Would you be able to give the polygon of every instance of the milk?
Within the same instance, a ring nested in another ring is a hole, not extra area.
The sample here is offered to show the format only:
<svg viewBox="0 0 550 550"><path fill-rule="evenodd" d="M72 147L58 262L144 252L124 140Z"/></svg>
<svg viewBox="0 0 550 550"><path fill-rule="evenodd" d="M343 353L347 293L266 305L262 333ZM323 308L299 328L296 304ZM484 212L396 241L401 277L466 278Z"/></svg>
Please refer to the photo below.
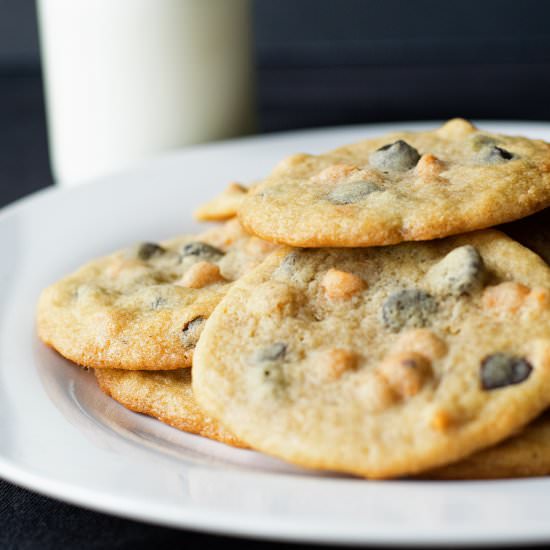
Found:
<svg viewBox="0 0 550 550"><path fill-rule="evenodd" d="M159 152L187 145L238 135L252 130L254 109L251 47L250 0L38 0L38 6L52 169L57 182L68 185L119 169Z"/></svg>

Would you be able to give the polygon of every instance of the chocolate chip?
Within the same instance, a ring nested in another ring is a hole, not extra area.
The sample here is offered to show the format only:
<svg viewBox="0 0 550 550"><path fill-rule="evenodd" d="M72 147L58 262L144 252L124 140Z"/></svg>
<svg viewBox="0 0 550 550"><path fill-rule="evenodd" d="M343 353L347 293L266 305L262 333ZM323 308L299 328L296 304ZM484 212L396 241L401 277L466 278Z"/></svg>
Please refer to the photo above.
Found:
<svg viewBox="0 0 550 550"><path fill-rule="evenodd" d="M155 243L149 242L139 244L136 251L136 256L141 260L146 261L152 258L152 257L162 255L167 251L163 247Z"/></svg>
<svg viewBox="0 0 550 550"><path fill-rule="evenodd" d="M338 185L325 197L332 203L338 205L344 205L357 203L364 199L369 195L375 192L381 191L380 187L372 182L360 180L361 181L354 181Z"/></svg>
<svg viewBox="0 0 550 550"><path fill-rule="evenodd" d="M463 294L472 294L482 288L486 277L486 269L482 257L474 246L470 245L466 245L457 248L448 253L445 257L431 268L426 275L426 282L430 289L437 293L455 296L459 296Z"/></svg>
<svg viewBox="0 0 550 550"><path fill-rule="evenodd" d="M480 375L481 385L484 390L491 390L521 383L529 377L532 371L533 367L526 359L508 354L504 353L495 353L484 358L481 363Z"/></svg>
<svg viewBox="0 0 550 550"><path fill-rule="evenodd" d="M198 316L185 324L182 329L181 334L181 340L185 347L189 348L193 348L197 343L203 328L206 319L202 316Z"/></svg>
<svg viewBox="0 0 550 550"><path fill-rule="evenodd" d="M307 261L315 251L308 249L301 249L287 254L273 274L274 280L281 280L287 282L290 280L296 281L305 285L307 281L311 281L317 273L314 261Z"/></svg>
<svg viewBox="0 0 550 550"><path fill-rule="evenodd" d="M257 396L259 397L266 394L273 397L280 399L286 394L287 380L282 363L269 363L256 365L250 374L259 386L257 386L258 392Z"/></svg>
<svg viewBox="0 0 550 550"><path fill-rule="evenodd" d="M254 362L259 363L281 360L284 358L287 350L287 344L280 342L276 342L266 347L259 349L254 355Z"/></svg>
<svg viewBox="0 0 550 550"><path fill-rule="evenodd" d="M181 252L182 257L187 257L191 256L210 261L215 261L223 257L225 253L221 250L215 247L203 242L195 241L197 242L191 242L186 244L182 247Z"/></svg>
<svg viewBox="0 0 550 550"><path fill-rule="evenodd" d="M264 391L268 391L274 395L278 395L286 386L286 381L283 362L287 349L287 345L281 342L277 342L257 350L252 356L250 362L251 366L250 371L250 375L255 382L261 386Z"/></svg>
<svg viewBox="0 0 550 550"><path fill-rule="evenodd" d="M420 289L404 289L391 294L384 303L382 309L382 319L385 326L393 332L397 332L404 327L423 327L429 324L432 316L438 310L438 303L432 295Z"/></svg>
<svg viewBox="0 0 550 550"><path fill-rule="evenodd" d="M369 160L370 164L381 171L405 171L415 167L420 158L418 151L403 140L399 140L393 143L388 144L371 153Z"/></svg>
<svg viewBox="0 0 550 550"><path fill-rule="evenodd" d="M498 146L493 146L488 148L482 152L482 160L489 164L497 164L505 162L513 159L514 155L510 152Z"/></svg>

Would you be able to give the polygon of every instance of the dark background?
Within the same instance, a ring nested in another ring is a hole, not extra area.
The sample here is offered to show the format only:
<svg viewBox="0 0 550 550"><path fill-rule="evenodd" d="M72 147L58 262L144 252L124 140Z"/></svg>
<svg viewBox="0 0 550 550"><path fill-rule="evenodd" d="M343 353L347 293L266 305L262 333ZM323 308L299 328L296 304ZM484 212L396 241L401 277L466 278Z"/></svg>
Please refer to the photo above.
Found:
<svg viewBox="0 0 550 550"><path fill-rule="evenodd" d="M441 119L457 116L474 118L550 120L550 3L542 0L445 2L430 0L255 0L255 49L258 71L260 130L264 132L316 126L398 120ZM0 0L0 206L51 183L48 161L36 23L33 0ZM228 544L227 539L158 528L89 512L36 495L0 481L0 548L133 548L193 547ZM239 541L244 549L258 546L255 542Z"/></svg>

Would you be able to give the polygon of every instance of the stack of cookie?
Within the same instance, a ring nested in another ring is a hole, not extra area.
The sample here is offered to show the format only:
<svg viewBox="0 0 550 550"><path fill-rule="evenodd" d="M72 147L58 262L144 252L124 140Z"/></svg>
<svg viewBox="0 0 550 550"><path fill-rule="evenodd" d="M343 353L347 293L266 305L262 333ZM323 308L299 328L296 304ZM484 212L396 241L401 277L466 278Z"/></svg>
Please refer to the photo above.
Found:
<svg viewBox="0 0 550 550"><path fill-rule="evenodd" d="M145 243L90 263L44 291L37 311L40 338L73 362L94 369L101 389L128 408L154 416L176 427L237 446L249 447L302 466L377 478L408 476L449 479L550 475L550 417L543 412L550 406L550 233L544 224L550 202L550 145L538 140L489 134L458 118L433 131L399 133L346 146L322 155L295 155L282 161L267 178L248 190L237 183L197 211L199 219L224 223L200 235L182 237L166 243ZM486 228L527 217L496 230Z"/></svg>

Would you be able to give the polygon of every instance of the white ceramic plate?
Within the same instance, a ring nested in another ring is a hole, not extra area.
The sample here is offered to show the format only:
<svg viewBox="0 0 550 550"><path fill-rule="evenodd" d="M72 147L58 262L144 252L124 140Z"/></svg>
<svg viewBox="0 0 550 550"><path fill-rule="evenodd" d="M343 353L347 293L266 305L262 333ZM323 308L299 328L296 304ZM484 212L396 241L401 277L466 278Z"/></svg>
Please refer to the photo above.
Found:
<svg viewBox="0 0 550 550"><path fill-rule="evenodd" d="M4 209L0 217L0 476L45 494L94 509L166 525L223 533L297 541L355 544L487 544L550 541L550 479L480 482L368 481L302 471L250 451L237 450L172 429L146 417L129 412L100 393L92 374L71 365L39 342L34 331L34 307L41 289L88 259L140 240L155 240L198 229L191 216L192 209L222 189L229 180L252 181L266 173L277 160L296 151L317 152L364 137L406 126L420 128L423 124L339 128L267 136L196 147L160 158L126 173L115 175L69 191L47 190ZM482 124L489 129L550 139L550 125L526 123Z"/></svg>

